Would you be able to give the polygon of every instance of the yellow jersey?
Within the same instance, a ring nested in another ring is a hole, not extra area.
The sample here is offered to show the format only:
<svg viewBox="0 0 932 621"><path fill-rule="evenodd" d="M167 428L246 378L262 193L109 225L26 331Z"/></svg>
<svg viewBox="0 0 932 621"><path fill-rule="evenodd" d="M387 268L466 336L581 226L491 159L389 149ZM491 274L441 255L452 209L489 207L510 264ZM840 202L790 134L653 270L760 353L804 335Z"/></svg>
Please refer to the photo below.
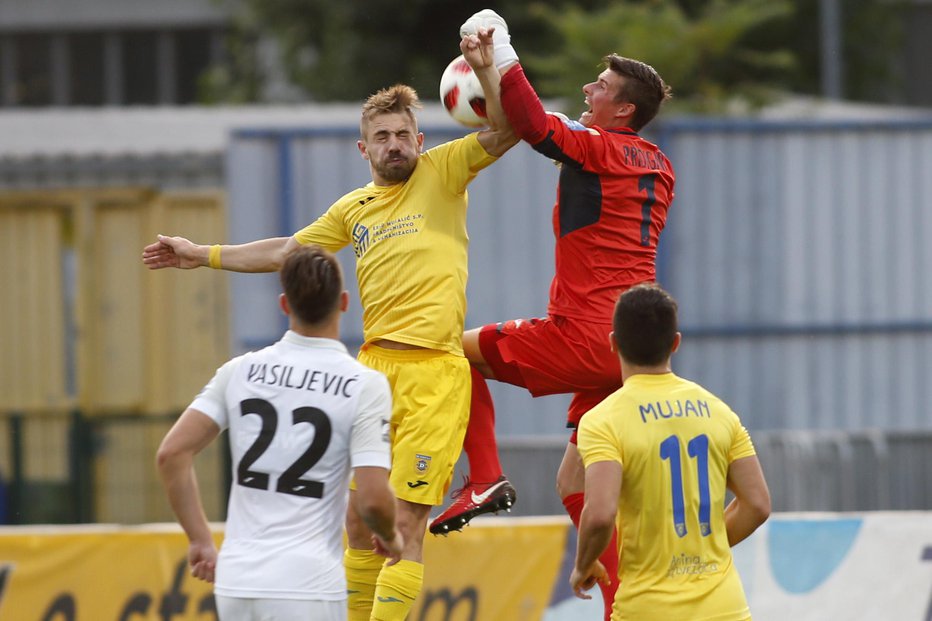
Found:
<svg viewBox="0 0 932 621"><path fill-rule="evenodd" d="M754 446L736 414L725 403L699 385L670 373L657 375L639 374L626 379L625 385L583 416L578 431L578 448L586 467L601 461L613 461L622 465L622 482L617 518L620 550L619 576L620 582L613 608L612 620L715 621L736 621L750 617L743 588L732 558L724 522L727 471L731 461L755 455Z"/></svg>
<svg viewBox="0 0 932 621"><path fill-rule="evenodd" d="M363 311L364 343L385 339L462 355L462 337L466 308L465 292L468 272L468 238L466 226L467 186L478 172L498 159L484 151L475 133L433 148L420 155L414 171L406 181L388 186L367 185L343 196L312 224L297 232L293 237L301 244L317 244L334 252L351 243L356 257L356 272Z"/></svg>

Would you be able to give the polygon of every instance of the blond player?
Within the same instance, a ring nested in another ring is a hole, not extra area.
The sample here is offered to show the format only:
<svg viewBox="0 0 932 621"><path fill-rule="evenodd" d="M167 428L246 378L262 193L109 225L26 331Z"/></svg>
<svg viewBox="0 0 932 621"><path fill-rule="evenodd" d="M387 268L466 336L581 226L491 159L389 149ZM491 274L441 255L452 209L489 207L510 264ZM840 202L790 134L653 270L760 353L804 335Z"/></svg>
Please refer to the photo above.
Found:
<svg viewBox="0 0 932 621"><path fill-rule="evenodd" d="M467 273L466 188L473 178L517 142L499 107L493 104L487 111L491 127L422 152L424 135L418 131L414 110L420 105L414 89L398 84L372 95L363 106L358 149L369 164L373 182L340 198L318 220L289 238L267 239L240 245L196 245L184 238L163 236L144 249L143 261L149 268L192 268L206 266L241 272L275 271L298 246L314 243L334 251L351 244L356 256L356 269L363 312L364 343L358 360L388 376L393 393L391 482L398 499L398 527L406 543L401 562L388 567L371 549L369 530L350 505L347 521L349 547L345 554L351 620L375 619L405 619L423 583L422 546L430 507L441 504L461 449L469 413L470 370L462 348ZM478 75L482 81L494 80L497 89L497 76L493 71Z"/></svg>
<svg viewBox="0 0 932 621"><path fill-rule="evenodd" d="M751 617L730 547L743 540L769 517L770 495L749 435L736 414L723 402L707 390L672 373L670 359L680 344L676 301L656 284L637 285L621 294L614 310L612 344L620 356L624 386L582 417L577 444L585 466L585 503L579 529L576 563L569 582L578 597L590 597L583 592L608 576L598 559L617 524L620 541L618 587L611 617L614 621L634 619L641 621L743 621ZM735 497L725 508L726 489Z"/></svg>

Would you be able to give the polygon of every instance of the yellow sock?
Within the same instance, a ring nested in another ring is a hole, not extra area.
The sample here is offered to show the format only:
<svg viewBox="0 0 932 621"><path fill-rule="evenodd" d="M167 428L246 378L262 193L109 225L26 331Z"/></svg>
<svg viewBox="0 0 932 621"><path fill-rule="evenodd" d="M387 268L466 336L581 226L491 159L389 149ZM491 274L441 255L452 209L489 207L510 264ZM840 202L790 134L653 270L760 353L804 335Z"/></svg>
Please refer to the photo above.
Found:
<svg viewBox="0 0 932 621"><path fill-rule="evenodd" d="M372 551L347 548L344 553L344 564L347 580L348 621L369 621L378 577L385 559Z"/></svg>
<svg viewBox="0 0 932 621"><path fill-rule="evenodd" d="M383 567L378 577L371 617L371 621L402 621L406 618L422 588L424 571L424 567L422 563L406 560L401 560L395 565Z"/></svg>

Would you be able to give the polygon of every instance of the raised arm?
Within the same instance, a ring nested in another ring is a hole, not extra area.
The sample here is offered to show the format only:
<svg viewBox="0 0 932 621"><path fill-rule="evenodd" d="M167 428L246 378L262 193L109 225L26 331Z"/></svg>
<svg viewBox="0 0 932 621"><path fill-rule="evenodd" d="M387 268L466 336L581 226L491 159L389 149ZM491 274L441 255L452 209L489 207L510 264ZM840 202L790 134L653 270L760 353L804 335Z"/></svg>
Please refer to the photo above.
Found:
<svg viewBox="0 0 932 621"><path fill-rule="evenodd" d="M270 272L277 271L288 254L298 247L298 242L292 237L269 238L238 245L206 245L196 244L185 238L159 235L157 241L145 247L142 256L143 263L150 269L174 268L187 269L202 267L210 267L238 272Z"/></svg>
<svg viewBox="0 0 932 621"><path fill-rule="evenodd" d="M769 517L771 510L771 501L769 491L757 456L750 456L735 460L729 466L727 478L727 488L736 496L726 508L724 516L729 545L734 546L752 534Z"/></svg>
<svg viewBox="0 0 932 621"><path fill-rule="evenodd" d="M461 28L462 37L460 47L466 61L470 64L482 87L486 104L486 114L489 124L489 128L478 133L478 140L489 155L500 156L517 143L519 139L515 134L501 105L500 90L500 74L494 62L494 38L507 37L507 25L496 15L501 24L486 27L485 25L476 26L473 31L469 21ZM495 35L498 28L499 34Z"/></svg>
<svg viewBox="0 0 932 621"><path fill-rule="evenodd" d="M524 140L533 146L542 141L547 135L548 125L547 116L538 96L526 78L520 65L517 53L511 44L511 40L504 19L492 10L484 9L471 16L460 28L465 41L468 35L481 44L482 60L490 63L499 74L499 79L496 83L495 102L507 119L512 130L520 140ZM461 50L478 75L478 71L461 43ZM485 29L487 36L480 36L481 29ZM489 98L487 94L486 99L488 108Z"/></svg>

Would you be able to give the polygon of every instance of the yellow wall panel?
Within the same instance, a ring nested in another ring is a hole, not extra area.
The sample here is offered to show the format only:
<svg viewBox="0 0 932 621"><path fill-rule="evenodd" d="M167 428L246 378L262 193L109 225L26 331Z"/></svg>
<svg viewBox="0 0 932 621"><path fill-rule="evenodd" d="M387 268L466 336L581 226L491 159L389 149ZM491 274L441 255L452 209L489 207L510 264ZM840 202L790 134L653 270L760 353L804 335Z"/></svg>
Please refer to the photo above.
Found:
<svg viewBox="0 0 932 621"><path fill-rule="evenodd" d="M53 200L42 201L0 200L0 265L4 266L0 273L0 411L30 411L61 408L67 405L66 384L66 357L64 323L66 314L62 272L65 252L62 229L65 212L57 208Z"/></svg>
<svg viewBox="0 0 932 621"><path fill-rule="evenodd" d="M78 266L76 318L77 332L77 370L79 407L86 414L135 412L141 408L144 382L141 307L141 284L138 270L140 229L145 211L152 202L153 193L147 190L127 189L73 192L69 196L74 214L75 242Z"/></svg>
<svg viewBox="0 0 932 621"><path fill-rule="evenodd" d="M227 275L211 270L150 272L141 264L141 251L159 232L182 233L196 240L222 240L226 235L224 195L220 192L159 193L143 188L115 188L66 191L0 192L0 264L10 267L0 272L0 412L64 410L76 404L84 414L172 413L184 408L229 354Z"/></svg>
<svg viewBox="0 0 932 621"><path fill-rule="evenodd" d="M229 356L227 275L223 272L202 268L194 270L160 270L146 273L148 325L147 340L149 385L145 409L152 412L174 411L186 407L217 369ZM171 194L159 196L158 205L150 213L150 233L145 243L155 241L157 233L182 235L201 244L226 238L226 228L223 196L217 193L199 194Z"/></svg>
<svg viewBox="0 0 932 621"><path fill-rule="evenodd" d="M145 384L145 356L142 314L142 277L136 261L139 251L137 230L140 226L141 214L134 204L126 207L101 206L95 207L95 236L107 242L98 246L92 269L96 275L96 294L91 301L93 321L98 324L95 330L96 342L92 344L95 371L93 389L86 397L94 409L111 409L122 408L135 410L140 407Z"/></svg>

